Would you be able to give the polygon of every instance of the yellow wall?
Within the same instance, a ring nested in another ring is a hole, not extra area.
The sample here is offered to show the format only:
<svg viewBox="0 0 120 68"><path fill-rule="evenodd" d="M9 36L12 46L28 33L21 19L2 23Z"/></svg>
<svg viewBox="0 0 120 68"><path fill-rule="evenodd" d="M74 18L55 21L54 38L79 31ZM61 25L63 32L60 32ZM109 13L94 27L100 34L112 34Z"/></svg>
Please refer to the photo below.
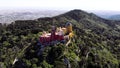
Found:
<svg viewBox="0 0 120 68"><path fill-rule="evenodd" d="M68 26L67 27L67 31L68 33L72 32L72 25Z"/></svg>

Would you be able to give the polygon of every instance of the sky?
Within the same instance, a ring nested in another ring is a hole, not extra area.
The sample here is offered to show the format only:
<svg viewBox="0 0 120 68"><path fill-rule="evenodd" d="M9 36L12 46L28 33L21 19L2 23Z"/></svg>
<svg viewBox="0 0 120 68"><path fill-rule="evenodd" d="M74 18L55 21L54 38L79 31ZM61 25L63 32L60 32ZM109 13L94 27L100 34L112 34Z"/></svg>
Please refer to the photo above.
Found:
<svg viewBox="0 0 120 68"><path fill-rule="evenodd" d="M119 5L120 1L120 0L0 0L0 9L16 9L14 8L18 9L27 8L43 9L52 10L50 9L57 10L70 10L75 9L90 10L109 10L116 11L120 11L120 7L119 9L120 3Z"/></svg>

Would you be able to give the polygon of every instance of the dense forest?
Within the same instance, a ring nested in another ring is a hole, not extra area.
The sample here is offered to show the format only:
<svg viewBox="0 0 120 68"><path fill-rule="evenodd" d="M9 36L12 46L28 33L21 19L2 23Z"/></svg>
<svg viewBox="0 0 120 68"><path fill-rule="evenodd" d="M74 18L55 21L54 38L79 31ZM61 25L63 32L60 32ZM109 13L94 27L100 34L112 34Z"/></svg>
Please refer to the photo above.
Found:
<svg viewBox="0 0 120 68"><path fill-rule="evenodd" d="M80 10L72 10L68 12L57 16L51 17L40 18L35 20L18 20L9 24L0 24L0 68L120 68L120 21L111 20L107 20L99 17L92 13L88 13L84 11ZM39 37L42 33L42 31L50 31L52 25L54 25L58 27L61 26L65 26L66 22L71 22L73 26L73 30L75 35L71 40L70 44L67 46L66 47L64 43L59 43L54 45L46 46L43 52L39 55L38 54L38 53L41 48L38 44L39 40ZM17 62L13 64L13 63L16 57L17 58Z"/></svg>

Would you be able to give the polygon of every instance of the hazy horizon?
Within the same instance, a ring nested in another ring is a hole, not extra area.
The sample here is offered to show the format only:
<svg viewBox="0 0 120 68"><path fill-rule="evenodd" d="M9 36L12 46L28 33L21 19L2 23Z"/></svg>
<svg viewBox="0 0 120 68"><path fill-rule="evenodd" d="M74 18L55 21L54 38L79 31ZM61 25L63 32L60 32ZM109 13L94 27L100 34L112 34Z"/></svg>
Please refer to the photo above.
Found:
<svg viewBox="0 0 120 68"><path fill-rule="evenodd" d="M32 9L30 8L38 9L38 8L42 10L45 10L43 9L48 10L70 10L75 9L90 10L107 10L116 11L120 11L120 8L117 8L120 6L119 2L120 4L120 1L118 0L35 0L37 1L33 0L18 0L20 1L16 0L0 0L0 9L17 9L15 8L19 9L23 8Z"/></svg>
<svg viewBox="0 0 120 68"><path fill-rule="evenodd" d="M115 15L120 14L120 8L117 7L120 6L119 2L120 2L119 0L35 0L37 1L33 0L18 0L20 1L16 0L0 0L0 24L1 22L5 22L9 21L10 22L14 20L32 19L41 18L39 17L44 17L55 16L66 12L72 10L77 9L85 11L89 13L93 13L99 16L107 17L111 15ZM29 15L23 14L25 13L29 12L27 13L31 12L30 13Z"/></svg>
<svg viewBox="0 0 120 68"><path fill-rule="evenodd" d="M78 9L86 11L90 13L94 13L98 15L98 14L103 15L111 15L120 14L120 8L117 8L120 6L119 2L120 4L120 1L118 0L35 0L37 1L33 0L18 0L20 1L16 0L0 0L0 14L4 13L17 12L29 12L44 11L59 11L66 12L71 10Z"/></svg>
<svg viewBox="0 0 120 68"><path fill-rule="evenodd" d="M20 9L8 9L0 10L0 23L10 23L15 21L16 20L32 20L43 17L51 17L59 15L69 11L71 10L47 10L43 9L45 10L38 9L34 9L32 8L28 9L27 7L27 9L23 8L25 9L22 8ZM107 11L103 10L98 10L100 11L96 10L82 10L88 12L89 13L93 13L97 15L98 16L102 17L103 18L107 18L113 15L120 15L120 12L118 11L109 11L105 10ZM73 10L75 9L70 9ZM79 10L81 10L80 8Z"/></svg>

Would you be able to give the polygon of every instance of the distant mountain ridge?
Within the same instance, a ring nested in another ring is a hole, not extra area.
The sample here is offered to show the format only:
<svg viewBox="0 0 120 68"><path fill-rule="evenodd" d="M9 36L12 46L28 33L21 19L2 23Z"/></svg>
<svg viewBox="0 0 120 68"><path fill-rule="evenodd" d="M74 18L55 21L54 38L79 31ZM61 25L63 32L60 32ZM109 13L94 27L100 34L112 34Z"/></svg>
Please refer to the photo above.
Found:
<svg viewBox="0 0 120 68"><path fill-rule="evenodd" d="M71 22L75 27L83 29L89 29L94 31L95 29L95 33L97 28L100 34L102 33L102 30L112 30L113 32L112 31L113 35L115 33L117 33L119 37L120 33L119 35L120 29L120 21L110 20L104 19L100 17L99 17L96 15L92 13L88 13L84 11L80 10L75 9L77 10L72 10L63 14L57 15L59 16L50 17L46 17L40 18L33 20L16 20L14 23L14 25L23 25L20 27L21 26L17 27L15 26L14 30L15 29L17 29L15 28L20 29L18 28L23 29L27 27L30 28L35 26L35 27L39 29L40 28L45 28L43 27L47 25L45 24L49 24L48 23L52 25L59 25L59 26L63 25L67 22ZM46 30L49 29L50 29L50 27L49 25L46 29ZM31 25L31 27L29 26L27 25ZM108 32L110 33L112 32Z"/></svg>
<svg viewBox="0 0 120 68"><path fill-rule="evenodd" d="M59 20L59 22L69 21L73 22L71 21L78 22L79 24L83 23L81 24L85 24L85 22L89 24L104 25L102 26L107 25L109 27L113 27L117 28L116 25L120 25L120 21L110 20L104 19L100 17L99 17L96 15L92 13L88 13L84 11L80 10L72 10L68 12L54 17L49 17L36 19L39 20L46 21L46 19L50 20L50 22L54 22L58 20ZM75 24L74 22L73 24ZM92 23L93 22L95 23Z"/></svg>

